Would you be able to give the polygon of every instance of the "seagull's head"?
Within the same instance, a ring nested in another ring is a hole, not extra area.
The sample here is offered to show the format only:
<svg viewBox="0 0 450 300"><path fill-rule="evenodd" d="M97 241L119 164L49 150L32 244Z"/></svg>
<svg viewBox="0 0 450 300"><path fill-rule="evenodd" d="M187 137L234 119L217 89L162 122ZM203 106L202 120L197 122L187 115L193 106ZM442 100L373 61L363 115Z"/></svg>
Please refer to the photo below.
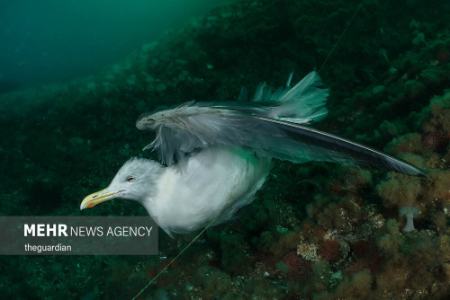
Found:
<svg viewBox="0 0 450 300"><path fill-rule="evenodd" d="M111 182L109 186L104 189L89 195L84 198L80 205L80 209L91 208L105 201L117 198L121 198L139 201L139 202L143 201L152 195L156 181L160 175L163 167L158 162L151 160L140 158L132 158L125 163L119 170Z"/></svg>

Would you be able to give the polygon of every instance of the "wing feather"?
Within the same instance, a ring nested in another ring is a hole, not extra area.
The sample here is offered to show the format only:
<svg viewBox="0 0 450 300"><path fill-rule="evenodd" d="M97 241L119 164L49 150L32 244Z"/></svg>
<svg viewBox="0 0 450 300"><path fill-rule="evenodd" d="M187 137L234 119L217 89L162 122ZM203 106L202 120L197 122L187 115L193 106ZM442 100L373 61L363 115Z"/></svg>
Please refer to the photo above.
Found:
<svg viewBox="0 0 450 300"><path fill-rule="evenodd" d="M302 163L310 161L323 161L345 163L354 163L385 168L412 175L421 175L422 171L407 163L370 148L333 135L292 122L271 118L237 110L213 107L196 106L192 103L188 106L176 108L172 111L165 111L164 122L157 125L157 135L150 147L159 152L162 162L170 165L175 163L190 153L207 147L220 145L227 146L239 146L253 149L258 155L271 157L296 163Z"/></svg>
<svg viewBox="0 0 450 300"><path fill-rule="evenodd" d="M160 154L162 162L168 165L174 164L193 152L212 146L233 146L246 147L252 149L259 155L300 163L311 161L322 161L346 163L350 162L381 167L413 175L422 175L422 171L407 163L370 148L333 135L301 125L323 118L328 112L325 106L328 90L324 88L318 74L314 70L291 88L289 87L292 79L291 74L285 87L274 92L264 84L260 84L256 90L252 105L222 104L214 104L189 102L173 109L160 111L141 116L136 123L137 128L141 130L152 130L156 132L156 139L146 147L155 150Z"/></svg>

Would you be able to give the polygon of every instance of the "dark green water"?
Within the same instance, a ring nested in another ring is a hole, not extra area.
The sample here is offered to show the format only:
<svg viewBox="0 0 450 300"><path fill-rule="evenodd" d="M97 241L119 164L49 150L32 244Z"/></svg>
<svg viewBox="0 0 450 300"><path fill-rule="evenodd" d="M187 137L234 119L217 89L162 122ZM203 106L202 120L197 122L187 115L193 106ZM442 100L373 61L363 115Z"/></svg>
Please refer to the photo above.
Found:
<svg viewBox="0 0 450 300"><path fill-rule="evenodd" d="M450 2L441 0L359 1L259 0L228 3L205 13L213 5L199 0L187 9L178 2L176 14L166 2L135 5L118 22L119 6L70 2L64 11L53 0L41 7L1 4L1 22L10 22L10 30L2 29L0 94L0 214L5 215L145 215L146 211L135 202L116 200L80 213L79 205L84 196L106 185L119 167L131 156L143 156L141 150L153 136L135 130L136 117L161 105L171 106L193 99L200 100L236 100L242 85L252 90L261 80L277 86L284 84L288 74L294 70L297 79L313 69L318 70L331 93L328 103L329 116L316 127L373 147L427 170L428 178L417 178L378 170L324 163L295 164L276 162L272 173L252 204L242 209L232 221L210 229L142 295L142 299L446 299L450 293L450 241L449 228L450 190L450 20ZM193 238L195 234L171 238L160 232L160 256L84 256L0 257L0 285L2 298L29 299L90 299L131 298L173 257ZM405 207L415 207L420 213L414 219L415 231L404 232L405 218L401 213ZM104 43L99 43L90 27L97 9L103 27ZM67 12L67 8L89 19L76 27L77 21L52 12ZM24 39L26 50L15 51L22 30L29 31L33 38ZM51 29L63 21L68 25L59 27L60 42L41 43L52 40ZM155 26L146 17L146 8L161 19ZM206 13L188 22L190 15ZM170 22L172 30L162 34ZM47 54L44 59L33 51ZM75 44L78 50L68 51Z"/></svg>

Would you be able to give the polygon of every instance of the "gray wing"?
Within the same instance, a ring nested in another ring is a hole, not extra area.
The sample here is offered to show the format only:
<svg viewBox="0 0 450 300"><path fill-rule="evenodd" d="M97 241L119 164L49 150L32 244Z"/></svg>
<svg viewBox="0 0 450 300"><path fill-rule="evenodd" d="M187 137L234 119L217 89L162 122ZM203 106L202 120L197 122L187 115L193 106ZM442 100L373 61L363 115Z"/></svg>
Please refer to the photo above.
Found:
<svg viewBox="0 0 450 300"><path fill-rule="evenodd" d="M176 108L141 116L136 123L138 129L156 131L156 139L146 147L155 150L160 154L162 162L168 165L174 164L188 154L201 149L214 146L245 147L252 149L259 155L300 163L311 161L323 161L345 163L355 163L381 167L413 175L423 174L420 170L409 164L370 148L333 135L304 126L304 124L318 120L324 117L327 112L325 107L328 90L322 87L321 81L316 72L311 72L292 88L280 89L274 92L268 91L262 84L258 88L254 98L256 102L252 105L222 105L191 102ZM263 97L270 97L264 106L261 101Z"/></svg>
<svg viewBox="0 0 450 300"><path fill-rule="evenodd" d="M190 104L189 106L178 108L174 111L165 111L166 114L170 114L165 123L157 125L155 140L148 147L158 151L163 162L170 165L182 159L185 155L200 149L213 146L237 146L250 148L260 155L298 163L302 163L310 161L323 161L345 163L355 163L384 168L412 175L421 175L422 171L407 163L370 148L333 135L292 122L265 117L239 108L235 110L231 108L194 106Z"/></svg>

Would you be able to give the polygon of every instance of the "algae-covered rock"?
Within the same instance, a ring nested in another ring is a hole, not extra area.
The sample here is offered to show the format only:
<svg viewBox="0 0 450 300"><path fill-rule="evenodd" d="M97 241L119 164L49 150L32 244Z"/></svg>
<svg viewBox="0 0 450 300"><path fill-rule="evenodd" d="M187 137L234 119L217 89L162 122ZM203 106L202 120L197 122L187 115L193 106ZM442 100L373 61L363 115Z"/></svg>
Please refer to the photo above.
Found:
<svg viewBox="0 0 450 300"><path fill-rule="evenodd" d="M416 204L422 189L421 186L421 179L393 173L389 173L388 178L377 185L376 189L378 193L383 200L384 205L387 207L393 207L412 206Z"/></svg>

